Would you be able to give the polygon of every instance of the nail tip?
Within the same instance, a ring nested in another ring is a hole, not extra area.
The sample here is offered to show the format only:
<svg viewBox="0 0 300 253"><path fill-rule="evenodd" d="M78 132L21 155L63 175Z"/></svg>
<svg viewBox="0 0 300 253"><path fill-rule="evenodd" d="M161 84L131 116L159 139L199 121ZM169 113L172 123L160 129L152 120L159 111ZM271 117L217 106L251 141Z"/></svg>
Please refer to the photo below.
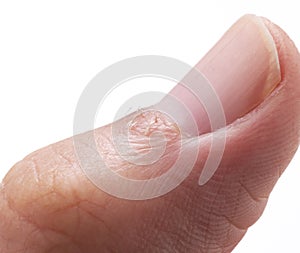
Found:
<svg viewBox="0 0 300 253"><path fill-rule="evenodd" d="M264 34L265 44L270 54L269 67L270 65L269 71L269 75L267 79L267 83L269 83L271 87L267 87L265 88L269 90L268 91L269 95L280 82L281 80L281 70L278 51L275 40L274 39L272 35L265 22L265 18L261 17L258 17L260 23L262 27Z"/></svg>
<svg viewBox="0 0 300 253"><path fill-rule="evenodd" d="M263 95L264 97L271 93L278 84L280 83L281 79L281 70L279 58L278 51L275 40L274 39L272 35L265 22L266 19L264 17L258 16L254 14L245 14L245 15L241 17L239 21L242 20L242 22L250 22L254 24L260 32L261 38L264 42L264 44L266 48L269 53L269 75L266 77L264 90Z"/></svg>

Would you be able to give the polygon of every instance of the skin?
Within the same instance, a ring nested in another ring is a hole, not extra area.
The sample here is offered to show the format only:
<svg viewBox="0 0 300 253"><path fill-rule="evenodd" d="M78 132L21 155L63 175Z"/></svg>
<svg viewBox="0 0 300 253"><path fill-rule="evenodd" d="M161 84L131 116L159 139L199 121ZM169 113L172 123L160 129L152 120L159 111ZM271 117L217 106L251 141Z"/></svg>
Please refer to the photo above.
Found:
<svg viewBox="0 0 300 253"><path fill-rule="evenodd" d="M197 182L208 153L210 146L209 138L199 135L201 149L194 169L187 179L176 189L161 197L144 201L132 201L116 198L100 190L90 182L81 169L75 155L72 138L64 140L41 149L29 155L15 165L5 177L1 186L0 197L0 252L10 253L21 252L33 253L48 252L62 253L135 252L231 252L245 234L247 230L262 214L267 202L269 195L280 176L292 158L299 144L300 130L300 87L299 54L293 43L282 30L268 21L264 20L275 42L278 52L281 74L281 80L273 92L269 95L256 107L241 118L228 125L225 151L218 170L206 185L199 187ZM119 159L112 145L110 131L111 125L105 126L96 130L97 149L104 154L111 154L105 158L110 162L113 169L130 177L151 176L154 172L159 174L174 157L178 130L170 124L163 116L158 116L162 119L154 127L165 129L169 146L161 162L153 168L147 167L144 174L136 174L139 169ZM136 138L147 134L133 127L132 136ZM195 148L195 142L191 142L183 148L190 149ZM126 124L126 118L114 123L115 124ZM146 119L152 118L154 114L145 113ZM146 147L147 143L142 142L142 147Z"/></svg>

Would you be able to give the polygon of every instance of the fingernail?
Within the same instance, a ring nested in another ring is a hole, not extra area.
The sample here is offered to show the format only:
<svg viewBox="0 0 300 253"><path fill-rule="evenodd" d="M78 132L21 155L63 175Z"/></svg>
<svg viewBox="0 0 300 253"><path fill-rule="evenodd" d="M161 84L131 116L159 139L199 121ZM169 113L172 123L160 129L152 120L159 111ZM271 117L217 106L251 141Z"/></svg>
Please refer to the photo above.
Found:
<svg viewBox="0 0 300 253"><path fill-rule="evenodd" d="M223 108L226 124L230 124L235 120L245 115L264 100L268 96L281 80L280 68L276 45L269 31L261 18L253 15L245 15L236 22L223 36L220 40L204 57L195 67L208 81L212 87ZM203 101L199 101L199 97L204 98L206 90L201 88L195 91L195 87L187 82L184 85L180 83L174 87L170 94L180 101L191 113L200 133L205 133L211 130L210 120L215 115L208 115ZM176 108L168 106L168 99L163 99L156 107L176 116ZM191 124L186 120L182 120L182 124ZM189 80L189 73L184 79Z"/></svg>

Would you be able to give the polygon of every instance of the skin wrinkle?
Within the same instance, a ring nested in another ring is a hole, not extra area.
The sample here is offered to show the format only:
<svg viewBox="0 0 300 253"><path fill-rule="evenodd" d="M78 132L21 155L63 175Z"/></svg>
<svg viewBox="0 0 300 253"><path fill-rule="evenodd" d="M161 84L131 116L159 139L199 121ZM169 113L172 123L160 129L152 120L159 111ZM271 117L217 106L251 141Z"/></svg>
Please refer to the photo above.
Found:
<svg viewBox="0 0 300 253"><path fill-rule="evenodd" d="M116 233L116 231L112 231L112 229L108 226L106 225L105 220L101 219L101 217L99 216L94 215L93 213L87 210L83 207L84 206L79 204L78 207L79 205L80 210L81 210L86 213L91 217L97 222L101 224L101 226L105 226L103 227L105 228L107 232L105 232L112 235ZM119 237L122 234L118 234Z"/></svg>
<svg viewBox="0 0 300 253"><path fill-rule="evenodd" d="M254 206L258 206L262 203L263 199L262 201L258 201L254 200L252 196L250 195L248 190L240 183L237 183L235 187L234 188L236 189L237 193L237 197L233 198L234 202L233 203L229 202L228 204L225 202L227 206L234 206L236 207L233 210L232 207L231 207L232 211L231 213L228 213L227 209L223 207L223 212L219 212L219 213L215 215L226 216L229 220L229 215L235 219L246 216L249 207L253 208L252 205L245 206L247 212L243 212L245 210L240 208L243 207L240 203L251 203L251 200L254 204ZM229 199L227 198L226 200L226 195L223 197L223 193L221 194L219 193L215 196L217 196L218 200L216 198L214 202L216 203L225 197L225 201ZM221 187L220 192L224 190L223 188L227 186L225 182ZM245 225L241 228L245 229L250 226L252 223L250 224ZM254 216L253 220L256 221L257 219L261 214L259 212L258 217ZM210 213L213 213L213 209L211 209ZM234 181L238 182L238 179ZM228 215L225 215L227 211Z"/></svg>
<svg viewBox="0 0 300 253"><path fill-rule="evenodd" d="M93 214L90 210L89 215L92 218L98 217L96 221L103 223L99 228L103 229L102 228L103 225L105 227L105 231L99 231L98 230L99 234L97 237L101 238L101 234L102 234L111 239L111 242L115 242L113 243L115 244L108 244L106 248L108 249L108 251L112 249L118 245L117 241L118 240L114 241L113 238L121 238L123 237L119 235L121 234L116 230L107 226L105 221L106 219L105 213L101 212L98 211L100 210L94 210L95 214ZM107 239L105 239L103 240L101 248L103 249L106 244ZM92 203L92 205L95 205L96 202L91 202L86 200L83 202L88 203ZM80 207L80 208L85 210L83 211L87 211L85 207L84 209L81 204ZM98 215L94 215L96 214L100 214ZM102 207L99 208L103 209ZM80 228L79 231L81 230ZM102 218L103 216L103 220Z"/></svg>
<svg viewBox="0 0 300 253"><path fill-rule="evenodd" d="M164 222L167 220L167 215L172 215L171 213L167 212L163 212L160 209L156 211L162 216L157 215L153 216L150 216L146 214L141 216L140 218L142 226L141 226L137 232L138 235L136 239L141 240L145 242L141 247L137 244L137 248L140 248L141 251L146 252L150 252L152 248L153 252L159 252L159 250L164 250L166 246L167 247L168 247L168 243L164 244L165 245L160 245L160 241L164 239L162 235L161 236L162 233L161 228L155 225L155 224L159 224L161 220ZM167 207L173 204L172 203L167 201L168 200L164 200L164 205L166 205L166 209L172 209L172 213L174 213L174 209L170 208ZM152 210L145 209L149 212L152 212ZM149 242L150 240L151 244L149 246Z"/></svg>
<svg viewBox="0 0 300 253"><path fill-rule="evenodd" d="M172 209L173 211L175 207L177 211L175 217L176 217L180 218L181 222L178 225L178 229L174 230L167 229L165 230L159 230L162 232L166 235L166 239L167 238L171 236L169 240L171 245L173 240L171 239L172 237L174 238L176 238L176 242L172 249L176 250L179 246L179 249L184 249L186 245L183 241L183 238L187 238L190 236L189 227L185 224L187 221L186 215L185 214L181 207L176 205L176 201L175 203L172 203Z"/></svg>
<svg viewBox="0 0 300 253"><path fill-rule="evenodd" d="M77 248L79 251L76 250L76 246L75 245L71 245L66 243L60 243L62 244L54 245L48 249L47 248L46 253L71 253L75 252L73 253L80 253L82 252L80 248ZM74 252L74 246L76 251ZM69 250L71 247L72 251ZM67 248L67 252L66 252L66 248Z"/></svg>
<svg viewBox="0 0 300 253"><path fill-rule="evenodd" d="M47 245L51 245L55 244L59 241L58 236L63 237L65 241L67 239L68 241L68 236L64 234L57 231L50 231L55 234L56 240L51 240L49 236L46 236L46 231L49 235L50 230L49 229L41 228L36 228L36 229L29 233L27 238L28 238L24 245L30 245L31 243L31 246L28 246L28 253L31 253L33 249L35 249L37 250L33 252L39 252L40 246L41 245L33 244L31 240L32 239L34 234L37 234L37 236L42 236L42 237L47 243ZM21 251L22 253L25 251ZM46 247L47 249L47 246Z"/></svg>
<svg viewBox="0 0 300 253"><path fill-rule="evenodd" d="M202 207L197 208L197 207L193 209L197 210L198 208L198 210ZM203 227L208 227L206 225ZM189 208L184 209L187 210ZM186 215L189 216L189 214ZM214 235L212 234L211 234L212 236ZM196 202L196 201L195 200L195 202ZM184 204L184 206L185 206L185 205ZM209 233L209 230L208 231ZM200 236L200 238L201 238L201 237ZM197 250L197 252L198 252L198 251Z"/></svg>
<svg viewBox="0 0 300 253"><path fill-rule="evenodd" d="M61 244L70 244L74 246L77 245L77 241L75 239L72 234L67 233L64 231L59 230L52 227L45 226L45 227L41 225L36 224L36 226L40 232L41 234L41 231L44 231L44 234L48 232L49 231L54 232L55 236L58 235L63 236L64 240L63 238L64 242ZM51 244L48 245L53 245L54 243L54 248L57 247L57 242L54 241L56 240L51 240ZM47 238L46 235L45 238ZM50 241L49 238L48 240Z"/></svg>
<svg viewBox="0 0 300 253"><path fill-rule="evenodd" d="M183 238L182 236L183 234L172 233L172 237L167 240L168 237L170 237L169 232L170 231L179 231L180 233L180 228L182 228L182 219L185 217L181 217L182 215L180 214L178 214L174 217L169 217L169 220L178 220L178 224L176 225L177 229L174 229L170 228L169 230L165 230L163 234L167 235L165 236L162 239L160 235L161 240L163 240L167 246L169 241L171 244L170 246L169 244L170 250L169 252L173 252L173 251L178 244L174 244L174 240L176 242L181 239L179 238ZM182 213L183 211L182 207L180 206L177 207L176 202L174 202L174 199L165 199L164 202L164 204L168 203L164 208L166 210L165 213L170 213L168 212L172 210L172 213L176 212L174 210L178 211L178 212ZM187 248L190 248L194 246L192 245L187 245L190 246L182 250L187 250ZM155 234L159 235L162 233L161 228L158 233ZM161 220L164 221L163 217L162 216ZM183 216L188 216L188 214L187 214ZM173 240L172 238L175 236L175 237ZM162 212L157 211L160 213ZM174 205L175 203L175 207Z"/></svg>
<svg viewBox="0 0 300 253"><path fill-rule="evenodd" d="M27 225L27 230L35 230L39 228L35 225L37 224L32 223L30 219L27 218L29 217L23 216L16 210L10 205L9 201L6 196L4 189L5 188L1 189L1 194L2 198L1 199L7 204L8 210L9 211L14 214L15 217L18 217L18 221L20 221L23 223L25 222L28 226ZM8 251L10 247L8 246L10 241L11 241L11 237L10 239L9 236L6 242L6 248ZM25 236L25 242L28 240L29 242L29 235ZM3 204L0 209L0 210L2 209L3 211ZM24 246L26 246L26 242L25 244L24 242ZM7 212L6 215L8 215ZM21 227L23 225L22 223ZM26 225L25 226L26 228Z"/></svg>
<svg viewBox="0 0 300 253"><path fill-rule="evenodd" d="M44 228L39 230L33 231L39 233L48 241L50 245L57 244L58 242L56 241L69 240L68 236L66 234L59 232L61 231L56 231L48 228Z"/></svg>
<svg viewBox="0 0 300 253"><path fill-rule="evenodd" d="M247 228L245 231L245 229L243 230L239 229L230 222L228 221L230 225L230 229L227 229L226 234L226 236L224 238L224 242L227 242L225 243L224 243L223 247L220 247L224 249L223 251L227 251L225 249L229 250L228 249L228 248L233 249L235 247L235 243L233 243L231 237L233 236L229 233L233 233L232 230L234 230L237 234L241 233L245 234L247 232Z"/></svg>
<svg viewBox="0 0 300 253"><path fill-rule="evenodd" d="M25 216L20 213L19 210L15 209L15 208L12 204L7 197L5 193L5 190L1 196L5 196L2 198L5 202L6 200L7 207L8 207L10 211L14 213L16 217L20 217L18 218L23 220L21 221L24 221L29 224L32 225L36 226L37 225L33 223L28 216Z"/></svg>
<svg viewBox="0 0 300 253"><path fill-rule="evenodd" d="M225 215L221 216L223 217L227 220L229 224L233 226L234 228L242 231L245 232L249 229L247 228L245 228L240 226L234 222L229 218Z"/></svg>
<svg viewBox="0 0 300 253"><path fill-rule="evenodd" d="M250 191L251 190L247 189L247 187L240 181L239 183L241 186L247 193L254 202L258 203L262 201L264 201L269 198L267 197L254 197Z"/></svg>
<svg viewBox="0 0 300 253"><path fill-rule="evenodd" d="M32 166L28 166L31 168L32 168L32 169L34 176L35 179L37 184L38 183L39 184L41 180L40 179L40 173L37 166L36 165L32 160L31 162Z"/></svg>
<svg viewBox="0 0 300 253"><path fill-rule="evenodd" d="M85 208L84 210L80 204L81 201L79 199L79 201L69 206L65 206L62 208L54 212L54 214L58 212L66 211L68 209L75 209L78 213L78 208L79 208L83 211L89 215L91 215L91 213L86 211ZM102 227L106 228L107 231L106 233L107 234L112 234L110 233L111 232L107 233L109 231L111 230L105 225L105 222L98 217L96 220L94 215L92 218L98 222L100 222ZM77 233L75 232L80 230L78 228L79 226L80 220L81 215L77 215L78 218L77 225L78 223L77 228L73 229L73 233ZM60 231L58 232L66 234L66 231ZM71 234L68 235L72 236ZM72 240L76 241L75 239ZM76 220L75 223L76 225ZM88 201L87 199L86 201ZM52 230L54 230L53 228ZM73 235L74 237L74 234Z"/></svg>
<svg viewBox="0 0 300 253"><path fill-rule="evenodd" d="M70 159L62 152L58 152L58 151L55 147L55 145L50 145L50 147L53 151L53 152L59 156L61 158L65 160L66 160L66 162L70 164L73 168L75 168L74 163L71 159Z"/></svg>
<svg viewBox="0 0 300 253"><path fill-rule="evenodd" d="M219 193L221 188L221 184L220 184L217 191L214 194L214 196L209 208L208 224L206 228L205 229L206 232L205 233L204 241L206 245L208 242L208 238L207 236L209 235L209 231L211 231L210 228L210 224L212 220L213 215L212 211L214 206L215 206L216 199L218 194Z"/></svg>
<svg viewBox="0 0 300 253"><path fill-rule="evenodd" d="M194 208L195 210L200 209L201 209L201 207L197 208L198 207ZM197 202L197 200L193 201L196 202ZM208 212L207 210L206 212ZM209 229L208 231L210 231ZM210 199L211 199L211 198L210 197ZM203 208L202 207L202 209L203 209Z"/></svg>
<svg viewBox="0 0 300 253"><path fill-rule="evenodd" d="M59 234L65 236L64 239L63 244L67 244L67 243L73 246L77 246L80 250L79 244L76 239L74 235L76 232L76 228L75 228L73 233L66 233L66 231L63 231L58 229L52 228L48 228L49 229L57 234ZM77 226L76 226L78 229L79 225L79 218L80 216L78 214ZM75 207L70 207L73 208L78 209ZM54 245L58 243L53 243ZM47 228L43 228L46 229L48 229Z"/></svg>
<svg viewBox="0 0 300 253"><path fill-rule="evenodd" d="M58 188L55 185L55 180L53 180L53 187L51 191L39 197L40 198L42 198L53 193L53 192L58 193L60 192L56 190ZM33 224L38 227L39 230L47 229L40 226L37 224L39 223L32 222L34 221L30 219L30 223ZM64 231L60 231L53 229L55 228L49 228L54 232L59 233L63 235L68 236ZM19 212L15 215L22 218L23 216L19 211L18 209L13 209L11 205L10 208L16 212ZM68 208L76 207L77 203L75 203L71 205L73 206L67 207L69 206L65 206L60 210L66 210ZM34 199L36 200L30 201L33 202L37 200L38 199ZM29 163L32 165L34 162ZM32 158L33 157L29 158L32 159ZM30 202L29 203L26 204L30 204ZM71 238L70 241L72 241ZM55 150L54 148L53 150ZM60 157L62 157L61 155ZM68 162L68 159L67 160Z"/></svg>
<svg viewBox="0 0 300 253"><path fill-rule="evenodd" d="M141 216L141 220L142 224L151 224L147 226L142 226L138 232L139 238L137 239L147 238L151 240L151 245L149 245L149 240L144 246L140 249L146 252L151 252L152 249L155 252L160 252L160 250L164 250L169 248L169 239L165 237L166 231L161 227L154 225L157 224L164 223L169 220L167 216L178 217L175 213L179 211L178 208L173 206L174 202L167 199L163 200L163 207L159 207L158 206L159 210L154 210L162 216L156 216L149 218L147 214ZM162 246L160 241L166 241ZM164 210L162 209L169 210L168 212L161 212ZM152 210L147 211L151 212Z"/></svg>
<svg viewBox="0 0 300 253"><path fill-rule="evenodd" d="M75 232L80 231L80 217L82 217L82 213L79 213L79 209L87 214L95 221L100 223L102 228L106 228L106 234L111 234L110 228L106 226L104 221L102 220L98 217L94 216L89 212L84 209L79 203L72 205L74 206L67 207L64 209L58 211L62 212L60 211L66 211L66 209L71 209L75 209L77 212L78 213L77 218L78 216L77 224L76 228L71 231L73 233L66 233L66 231L63 231L52 228L43 228L43 230L49 229L54 232L62 235L67 236L68 239L75 244L78 244L76 237L77 236ZM76 225L76 220L75 223Z"/></svg>

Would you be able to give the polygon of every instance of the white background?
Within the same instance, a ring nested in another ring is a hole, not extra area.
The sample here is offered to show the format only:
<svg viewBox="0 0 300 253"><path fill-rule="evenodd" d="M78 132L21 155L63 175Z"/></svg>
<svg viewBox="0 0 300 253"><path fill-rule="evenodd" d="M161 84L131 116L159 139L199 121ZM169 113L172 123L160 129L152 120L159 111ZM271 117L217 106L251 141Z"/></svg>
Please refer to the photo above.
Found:
<svg viewBox="0 0 300 253"><path fill-rule="evenodd" d="M153 1L80 1L2 1L0 3L0 113L1 117L0 134L0 177L2 177L13 164L32 151L41 147L72 135L72 126L75 107L81 92L89 80L101 70L111 64L128 57L149 54L163 55L173 57L194 65L233 22L246 12L265 16L281 26L300 48L300 33L299 29L300 17L296 1ZM300 188L300 167L300 154L299 151L275 188L263 217L252 227L234 252L300 252L298 227L300 227L300 202L299 198ZM137 91L153 89L149 82L132 82L135 86L116 93L114 99L109 100L101 117L112 116L116 108ZM155 89L168 90L171 86L168 82L156 83Z"/></svg>

